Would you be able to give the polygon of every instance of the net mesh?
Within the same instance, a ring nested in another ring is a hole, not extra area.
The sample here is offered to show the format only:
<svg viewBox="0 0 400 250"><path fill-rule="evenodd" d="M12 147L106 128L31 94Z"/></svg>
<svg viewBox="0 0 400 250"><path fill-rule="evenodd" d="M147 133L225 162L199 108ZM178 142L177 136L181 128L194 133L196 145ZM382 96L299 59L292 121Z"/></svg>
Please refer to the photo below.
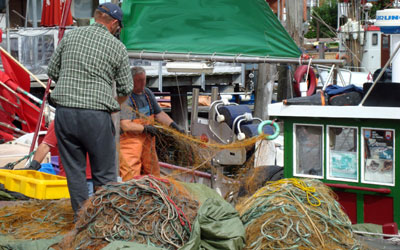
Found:
<svg viewBox="0 0 400 250"><path fill-rule="evenodd" d="M175 182L150 176L145 176L122 183L107 184L95 193L85 204L80 211L79 218L74 229L54 248L59 249L103 249L109 242L117 240L128 241L171 249L176 249L184 245L190 237L191 225L194 220L199 205L197 201L192 199L184 187Z"/></svg>
<svg viewBox="0 0 400 250"><path fill-rule="evenodd" d="M304 179L304 180L292 178L268 183L248 198L241 200L236 207L240 214L243 223L246 229L246 235L247 249L363 249L363 247L354 237L349 218L342 210L339 203L335 199L332 190L319 181L310 179Z"/></svg>

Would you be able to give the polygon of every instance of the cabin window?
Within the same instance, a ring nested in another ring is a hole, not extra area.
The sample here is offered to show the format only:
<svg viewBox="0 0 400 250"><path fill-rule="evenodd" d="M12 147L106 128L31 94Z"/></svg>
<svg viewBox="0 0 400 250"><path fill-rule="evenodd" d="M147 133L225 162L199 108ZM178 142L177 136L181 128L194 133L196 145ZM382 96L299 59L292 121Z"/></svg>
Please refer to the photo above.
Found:
<svg viewBox="0 0 400 250"><path fill-rule="evenodd" d="M329 179L347 181L351 181L358 182L358 129L355 127L331 126L327 126L327 157L328 161L327 170L327 178Z"/></svg>
<svg viewBox="0 0 400 250"><path fill-rule="evenodd" d="M309 177L318 178L323 178L323 125L316 125L294 124L294 146L295 144L294 153L294 175L297 176Z"/></svg>
<svg viewBox="0 0 400 250"><path fill-rule="evenodd" d="M394 167L395 163L394 154L394 145L395 131L391 129L362 128L362 182L365 183L394 186L394 181L395 171Z"/></svg>
<svg viewBox="0 0 400 250"><path fill-rule="evenodd" d="M378 44L378 34L377 33L373 33L372 36L372 46L377 46Z"/></svg>
<svg viewBox="0 0 400 250"><path fill-rule="evenodd" d="M385 35L382 35L382 48L389 48L389 36Z"/></svg>

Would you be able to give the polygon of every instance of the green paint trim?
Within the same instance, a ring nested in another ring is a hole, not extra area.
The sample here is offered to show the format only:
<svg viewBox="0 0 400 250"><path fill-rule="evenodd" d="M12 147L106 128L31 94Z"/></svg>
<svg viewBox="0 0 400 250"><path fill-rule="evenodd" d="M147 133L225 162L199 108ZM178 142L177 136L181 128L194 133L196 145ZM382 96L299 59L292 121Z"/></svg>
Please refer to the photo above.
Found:
<svg viewBox="0 0 400 250"><path fill-rule="evenodd" d="M360 193L357 193L357 223L364 223L364 194Z"/></svg>
<svg viewBox="0 0 400 250"><path fill-rule="evenodd" d="M321 180L326 183L345 184L362 187L381 188L386 188L391 190L391 194L378 194L374 192L358 190L340 189L336 189L339 191L351 192L357 194L357 223L364 223L364 195L368 194L381 196L392 197L394 205L393 204L394 221L400 224L400 123L396 120L383 120L361 119L338 119L316 118L292 117L279 117L277 118L284 121L284 177L289 178L298 177L293 175L294 162L293 155L294 142L293 141L293 126L295 123L315 125L324 125L324 165L324 179ZM361 164L363 159L362 156L363 152L361 148L362 130L365 127L369 127L381 129L395 129L394 142L394 156L395 178L395 186L390 186L374 184L361 183ZM358 128L358 169L359 173L358 182L351 182L326 179L327 175L327 140L326 131L327 125L342 126L350 126Z"/></svg>

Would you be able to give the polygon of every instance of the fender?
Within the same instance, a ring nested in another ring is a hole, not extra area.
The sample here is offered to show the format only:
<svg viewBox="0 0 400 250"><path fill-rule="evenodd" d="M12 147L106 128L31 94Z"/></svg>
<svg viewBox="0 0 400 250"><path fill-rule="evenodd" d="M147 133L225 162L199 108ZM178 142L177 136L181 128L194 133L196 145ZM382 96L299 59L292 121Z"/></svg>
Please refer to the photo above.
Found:
<svg viewBox="0 0 400 250"><path fill-rule="evenodd" d="M305 77L307 73L307 70L308 66L306 65L300 65L296 70L294 76L295 80L294 85L294 89L296 96L300 97L301 96L300 87L300 83ZM316 89L317 83L316 76L314 71L312 67L310 67L308 75L307 83L308 87L307 96L310 96L314 94Z"/></svg>

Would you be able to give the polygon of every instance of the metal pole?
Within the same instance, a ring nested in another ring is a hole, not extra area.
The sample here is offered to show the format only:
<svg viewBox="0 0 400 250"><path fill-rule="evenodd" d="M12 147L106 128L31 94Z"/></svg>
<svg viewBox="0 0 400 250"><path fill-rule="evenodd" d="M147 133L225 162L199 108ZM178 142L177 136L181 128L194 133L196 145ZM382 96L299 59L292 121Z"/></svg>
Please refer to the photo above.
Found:
<svg viewBox="0 0 400 250"><path fill-rule="evenodd" d="M130 58L152 60L164 60L187 61L204 61L217 62L240 63L279 63L302 64L307 65L309 62L309 60L304 60L300 58L288 58L262 57L242 56L238 55L228 56L223 56L208 54L189 54L173 53L139 52L129 51L128 54ZM311 61L315 64L344 64L344 60L324 59L314 59Z"/></svg>
<svg viewBox="0 0 400 250"><path fill-rule="evenodd" d="M198 107L199 89L197 88L193 88L192 98L192 102L191 119L191 125L190 132L193 133L194 129L194 124L198 122Z"/></svg>
<svg viewBox="0 0 400 250"><path fill-rule="evenodd" d="M394 52L386 63L384 67L381 70L378 76L369 89L360 103L359 106L362 106L371 92L372 90L380 79L381 77L384 73L386 69L389 65L390 63L396 55L398 51L400 48L400 42Z"/></svg>
<svg viewBox="0 0 400 250"><path fill-rule="evenodd" d="M33 38L33 68L35 68L38 64L38 38L39 37L35 36ZM37 27L37 2L36 0L32 0L32 27L35 28Z"/></svg>
<svg viewBox="0 0 400 250"><path fill-rule="evenodd" d="M36 0L32 0L32 27L36 28L37 26L37 2Z"/></svg>
<svg viewBox="0 0 400 250"><path fill-rule="evenodd" d="M10 31L9 33L10 25L10 17L9 4L9 0L6 0L6 33L7 47L7 51L11 53L10 42Z"/></svg>
<svg viewBox="0 0 400 250"><path fill-rule="evenodd" d="M281 14L281 8L280 4L281 6L281 2L282 1L278 0L278 5L277 12L278 20L281 21L280 12Z"/></svg>
<svg viewBox="0 0 400 250"><path fill-rule="evenodd" d="M29 4L30 0L27 0L26 7L25 22L24 27L26 28L28 23L29 13Z"/></svg>

